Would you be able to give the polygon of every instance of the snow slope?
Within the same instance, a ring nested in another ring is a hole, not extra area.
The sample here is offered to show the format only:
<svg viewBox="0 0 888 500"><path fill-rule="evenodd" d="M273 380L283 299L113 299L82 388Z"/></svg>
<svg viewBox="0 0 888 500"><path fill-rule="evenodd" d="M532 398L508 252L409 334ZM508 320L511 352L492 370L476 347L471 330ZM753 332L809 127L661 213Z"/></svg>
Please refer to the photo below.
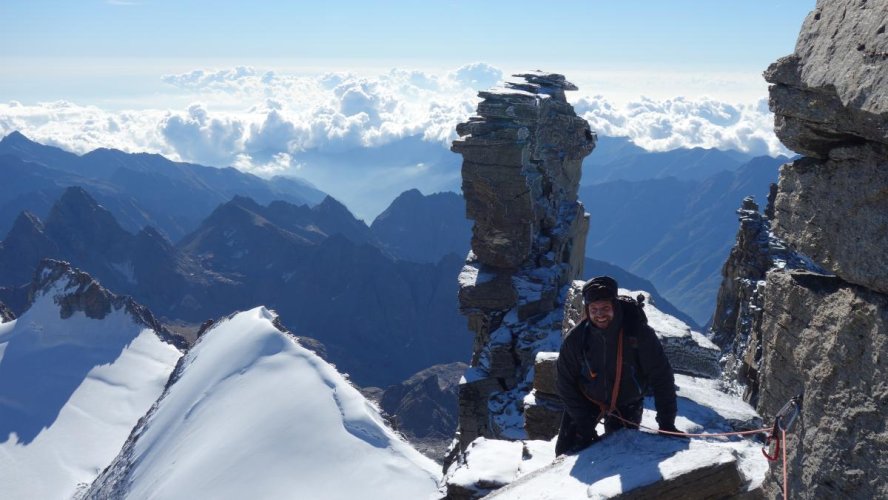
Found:
<svg viewBox="0 0 888 500"><path fill-rule="evenodd" d="M377 410L336 370L275 326L275 316L262 306L222 321L206 332L185 357L170 387L136 431L110 469L91 488L88 498L168 499L225 498L423 499L437 496L438 466L409 446L385 425Z"/></svg>
<svg viewBox="0 0 888 500"><path fill-rule="evenodd" d="M73 293L77 286L66 276L49 286L20 318L0 325L0 499L69 499L79 486L86 487L114 459L133 427L160 395L181 353L174 347L162 341L154 331L135 321L123 308L115 310L100 320L88 318L83 312L76 312L66 319L61 319L57 298Z"/></svg>

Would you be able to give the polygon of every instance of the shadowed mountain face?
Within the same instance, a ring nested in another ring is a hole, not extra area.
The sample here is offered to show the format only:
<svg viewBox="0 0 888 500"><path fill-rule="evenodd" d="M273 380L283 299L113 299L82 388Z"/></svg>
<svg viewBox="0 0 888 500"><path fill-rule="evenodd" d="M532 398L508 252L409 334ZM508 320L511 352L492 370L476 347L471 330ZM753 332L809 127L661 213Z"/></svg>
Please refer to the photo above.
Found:
<svg viewBox="0 0 888 500"><path fill-rule="evenodd" d="M464 320L457 314L456 277L462 265L462 258L450 254L434 264L395 260L379 249L370 229L330 197L314 207L292 205L281 201L264 206L241 196L219 206L198 228L176 247L150 226L135 235L128 232L82 188L68 188L52 208L46 222L24 212L0 246L0 285L10 287L29 282L41 257L64 259L87 271L115 291L130 294L165 318L199 322L264 303L276 310L295 333L322 341L330 359L362 385L388 386L430 365L461 360L470 349L471 337L466 333Z"/></svg>
<svg viewBox="0 0 888 500"><path fill-rule="evenodd" d="M136 232L146 225L152 225L172 240L177 240L190 231L217 206L237 195L248 196L262 203L281 200L299 204L316 204L326 196L306 183L293 179L267 180L230 168L216 168L171 161L159 155L142 153L132 154L110 149L99 149L81 156L31 141L17 131L0 140L0 173L7 184L0 196L0 234L5 234L17 214L26 209L41 217L48 216L48 209L64 188L75 185L87 188L99 202L111 212L122 226L131 232Z"/></svg>
<svg viewBox="0 0 888 500"><path fill-rule="evenodd" d="M778 168L787 158L760 157L748 162L733 172L723 171L700 181L681 181L674 178L655 179L635 182L619 181L580 187L580 197L591 216L586 252L589 257L613 263L652 282L667 299L689 314L697 324L705 324L713 313L718 288L721 281L720 269L733 244L736 230L736 210L746 196L752 195L759 200L766 200L770 184L776 181Z"/></svg>
<svg viewBox="0 0 888 500"><path fill-rule="evenodd" d="M90 273L111 289L138 297L142 303L166 315L193 320L205 319L194 306L222 290L235 288L236 283L205 271L187 255L175 249L167 239L149 226L134 235L121 228L111 213L99 204L82 188L72 187L67 189L53 206L45 223L32 214L22 213L11 230L0 244L0 284L25 292L21 286L31 281L41 258L54 258L66 260Z"/></svg>
<svg viewBox="0 0 888 500"><path fill-rule="evenodd" d="M437 193L425 196L415 188L399 195L387 209L374 220L370 228L374 235L391 254L400 259L418 262L436 262L447 254L465 255L469 251L471 235L471 222L465 216L465 200L458 194L451 192Z"/></svg>

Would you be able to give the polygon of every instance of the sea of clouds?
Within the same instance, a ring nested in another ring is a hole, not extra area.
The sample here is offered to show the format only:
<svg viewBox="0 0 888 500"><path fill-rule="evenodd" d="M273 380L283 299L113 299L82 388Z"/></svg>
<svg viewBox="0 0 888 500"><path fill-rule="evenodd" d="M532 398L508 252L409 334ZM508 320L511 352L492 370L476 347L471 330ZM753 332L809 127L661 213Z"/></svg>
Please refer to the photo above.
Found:
<svg viewBox="0 0 888 500"><path fill-rule="evenodd" d="M159 153L173 159L217 166L231 165L261 175L283 173L301 167L299 156L310 151L334 154L383 146L411 136L446 149L455 137L455 125L472 115L478 102L477 91L502 83L505 75L500 69L482 62L438 73L398 69L372 76L344 73L298 76L244 67L216 70L197 69L188 73L162 76L168 93L188 97L192 103L183 109L143 109L111 110L65 101L25 104L15 101L0 103L0 135L17 130L34 140L79 153L102 147ZM658 100L643 97L620 105L601 95L585 95L582 90L568 94L577 111L601 135L628 137L645 149L662 151L682 147L734 149L755 154L787 154L773 133L773 118L763 97L759 102L729 103L698 96Z"/></svg>

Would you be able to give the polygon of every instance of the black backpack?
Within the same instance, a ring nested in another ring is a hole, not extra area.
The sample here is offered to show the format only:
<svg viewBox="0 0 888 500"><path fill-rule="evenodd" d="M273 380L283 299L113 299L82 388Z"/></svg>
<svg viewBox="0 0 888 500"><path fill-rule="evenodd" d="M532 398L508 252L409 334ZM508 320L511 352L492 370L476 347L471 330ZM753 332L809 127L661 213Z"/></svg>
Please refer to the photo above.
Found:
<svg viewBox="0 0 888 500"><path fill-rule="evenodd" d="M648 325L648 320L644 311L645 300L645 296L639 293L636 298L624 295L618 295L617 300L625 304L628 304L632 307L624 308L624 312L629 312L630 318L635 320L645 325Z"/></svg>

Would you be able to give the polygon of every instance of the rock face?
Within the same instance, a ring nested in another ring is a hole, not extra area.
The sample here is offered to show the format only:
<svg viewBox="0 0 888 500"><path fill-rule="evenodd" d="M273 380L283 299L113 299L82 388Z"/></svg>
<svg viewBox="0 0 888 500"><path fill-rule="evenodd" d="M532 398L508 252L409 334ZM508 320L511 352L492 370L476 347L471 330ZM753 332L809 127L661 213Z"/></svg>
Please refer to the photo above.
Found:
<svg viewBox="0 0 888 500"><path fill-rule="evenodd" d="M805 20L793 55L782 58L768 68L764 76L771 84L770 106L775 113L775 131L785 145L810 157L797 161L783 169L775 205L778 214L775 230L784 236L790 244L810 256L846 281L888 294L888 261L883 257L888 244L888 170L884 169L888 140L888 37L885 33L888 2L879 0L870 2L818 2L816 8Z"/></svg>
<svg viewBox="0 0 888 500"><path fill-rule="evenodd" d="M578 118L563 91L577 89L561 75L536 72L516 76L523 81L481 93L478 114L456 128L461 138L453 142L452 150L463 155L462 175L467 217L474 220L470 253L460 276L460 308L475 335L471 366L459 388L459 445L462 450L477 437L523 438L522 403L532 384L531 374L536 352L557 350L561 338L562 308L568 283L581 275L588 218L577 198L582 159L594 149L596 138L585 120Z"/></svg>
<svg viewBox="0 0 888 500"><path fill-rule="evenodd" d="M766 72L777 134L787 146L807 156L782 168L774 209L774 232L794 249L807 254L835 277L796 271L770 270L765 281L761 330L761 361L759 411L767 420L793 395L804 392L804 403L800 418L788 437L790 491L806 498L879 498L888 496L888 485L882 478L888 465L884 451L888 438L883 419L888 407L884 361L888 355L888 260L884 257L888 242L888 44L886 29L888 0L861 1L819 1L803 25L794 54L776 61ZM765 497L776 496L783 485L779 468L773 468L764 482Z"/></svg>
<svg viewBox="0 0 888 500"><path fill-rule="evenodd" d="M736 243L722 269L723 280L720 287L710 337L724 353L721 361L724 379L734 392L754 406L758 400L758 382L761 365L761 327L766 274L770 269L787 270L795 269L823 273L822 269L805 256L792 250L771 232L771 222L767 215L763 216L752 197L745 199L738 212L740 223ZM773 196L764 214L773 214Z"/></svg>
<svg viewBox="0 0 888 500"><path fill-rule="evenodd" d="M789 490L809 498L886 498L888 485L884 480L884 471L888 469L888 431L885 427L885 416L888 411L888 371L885 364L888 348L888 296L845 282L838 278L799 272L785 273L773 272L768 275L762 329L765 338L759 411L764 415L773 415L790 398L799 392L804 391L803 410L799 420L789 434L787 449L791 472ZM774 468L764 483L766 491L778 489L781 482L779 468Z"/></svg>

